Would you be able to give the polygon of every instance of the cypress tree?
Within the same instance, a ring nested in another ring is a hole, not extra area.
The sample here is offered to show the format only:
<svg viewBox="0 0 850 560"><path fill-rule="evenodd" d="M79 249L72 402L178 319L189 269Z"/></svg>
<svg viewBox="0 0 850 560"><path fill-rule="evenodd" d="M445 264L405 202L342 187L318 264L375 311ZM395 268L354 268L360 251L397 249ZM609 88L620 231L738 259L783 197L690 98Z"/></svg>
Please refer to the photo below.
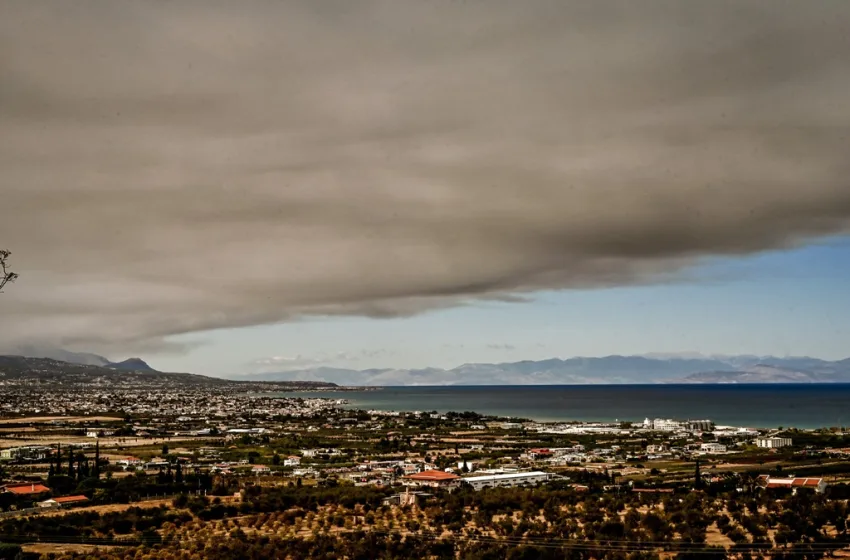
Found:
<svg viewBox="0 0 850 560"><path fill-rule="evenodd" d="M694 489L698 489L702 488L702 481L700 472L700 468L699 459L696 460L695 471L695 480Z"/></svg>
<svg viewBox="0 0 850 560"><path fill-rule="evenodd" d="M68 464L68 476L74 479L75 477L74 460L73 447L69 447L68 454L69 459Z"/></svg>
<svg viewBox="0 0 850 560"><path fill-rule="evenodd" d="M93 473L94 478L99 478L100 472L99 444L99 440L96 440L95 459Z"/></svg>
<svg viewBox="0 0 850 560"><path fill-rule="evenodd" d="M57 443L56 458L56 462L55 475L62 475L62 462L61 447L61 443Z"/></svg>

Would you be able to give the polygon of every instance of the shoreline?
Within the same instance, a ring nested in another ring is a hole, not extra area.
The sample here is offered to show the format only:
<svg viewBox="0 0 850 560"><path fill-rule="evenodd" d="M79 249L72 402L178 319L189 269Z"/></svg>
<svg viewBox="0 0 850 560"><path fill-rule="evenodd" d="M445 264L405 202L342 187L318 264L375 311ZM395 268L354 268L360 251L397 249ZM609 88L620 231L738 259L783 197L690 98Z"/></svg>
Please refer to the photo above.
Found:
<svg viewBox="0 0 850 560"><path fill-rule="evenodd" d="M336 391L284 392L268 395L284 398L341 398L348 402L341 408L388 413L425 411L441 413L472 411L485 416L505 418L528 418L546 424L639 422L647 418L709 419L720 425L771 429L795 427L802 430L839 430L850 422L850 384L808 384L750 384L622 385L428 386L382 387L376 391Z"/></svg>

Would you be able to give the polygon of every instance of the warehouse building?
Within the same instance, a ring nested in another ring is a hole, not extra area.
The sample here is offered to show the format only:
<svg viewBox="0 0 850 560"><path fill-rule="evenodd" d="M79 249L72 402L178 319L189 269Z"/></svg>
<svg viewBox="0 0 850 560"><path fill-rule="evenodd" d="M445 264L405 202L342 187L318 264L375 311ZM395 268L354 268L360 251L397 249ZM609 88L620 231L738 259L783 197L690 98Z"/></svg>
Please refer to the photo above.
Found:
<svg viewBox="0 0 850 560"><path fill-rule="evenodd" d="M462 478L463 482L470 484L476 491L486 487L505 487L528 486L535 486L549 480L552 475L541 471L532 471L530 472L525 472L476 476Z"/></svg>

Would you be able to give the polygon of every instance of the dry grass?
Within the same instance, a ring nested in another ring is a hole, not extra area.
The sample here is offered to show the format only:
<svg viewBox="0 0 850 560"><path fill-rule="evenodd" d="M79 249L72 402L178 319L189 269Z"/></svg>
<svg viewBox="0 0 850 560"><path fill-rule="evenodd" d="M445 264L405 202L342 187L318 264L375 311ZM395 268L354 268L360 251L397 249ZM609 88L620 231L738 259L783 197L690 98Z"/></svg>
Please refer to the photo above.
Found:
<svg viewBox="0 0 850 560"><path fill-rule="evenodd" d="M62 554L73 553L83 554L92 552L97 549L104 550L114 549L119 547L87 545L88 544L61 544L39 543L21 545L24 552L40 554L54 554L58 555Z"/></svg>
<svg viewBox="0 0 850 560"><path fill-rule="evenodd" d="M716 523L712 523L706 530L706 544L712 546L720 546L728 548L734 545L734 542L726 536L721 533Z"/></svg>
<svg viewBox="0 0 850 560"><path fill-rule="evenodd" d="M207 438L191 436L179 437L165 438L137 438L133 437L121 438L106 437L99 439L101 450L105 447L120 447L127 448L176 443L186 441L206 441L220 439L212 437ZM44 445L58 443L65 445L78 445L88 443L94 445L95 438L83 436L63 436L46 434L35 437L21 438L3 438L0 442L0 448L14 447L32 445Z"/></svg>
<svg viewBox="0 0 850 560"><path fill-rule="evenodd" d="M157 499L125 504L111 504L81 507L70 509L49 509L42 512L36 512L30 515L37 516L61 516L71 512L75 513L88 512L96 512L100 514L125 511L134 507L139 507L145 509L152 509L163 505L170 506L173 499Z"/></svg>
<svg viewBox="0 0 850 560"><path fill-rule="evenodd" d="M25 423L46 423L55 421L59 421L73 423L100 421L98 422L119 422L123 420L122 418L105 416L37 416L33 417L10 418L0 419L0 425L4 424Z"/></svg>

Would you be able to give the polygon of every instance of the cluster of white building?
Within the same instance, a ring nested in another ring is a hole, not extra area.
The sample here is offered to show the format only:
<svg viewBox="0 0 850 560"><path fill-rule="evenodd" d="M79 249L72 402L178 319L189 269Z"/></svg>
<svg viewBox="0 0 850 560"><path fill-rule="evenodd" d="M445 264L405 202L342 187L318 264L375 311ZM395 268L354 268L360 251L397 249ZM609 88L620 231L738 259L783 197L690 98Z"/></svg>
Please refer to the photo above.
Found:
<svg viewBox="0 0 850 560"><path fill-rule="evenodd" d="M668 419L657 418L653 419L646 418L642 425L644 429L648 430L672 432L677 431L712 431L714 428L714 423L710 420L705 419L701 420L689 420L683 421Z"/></svg>

